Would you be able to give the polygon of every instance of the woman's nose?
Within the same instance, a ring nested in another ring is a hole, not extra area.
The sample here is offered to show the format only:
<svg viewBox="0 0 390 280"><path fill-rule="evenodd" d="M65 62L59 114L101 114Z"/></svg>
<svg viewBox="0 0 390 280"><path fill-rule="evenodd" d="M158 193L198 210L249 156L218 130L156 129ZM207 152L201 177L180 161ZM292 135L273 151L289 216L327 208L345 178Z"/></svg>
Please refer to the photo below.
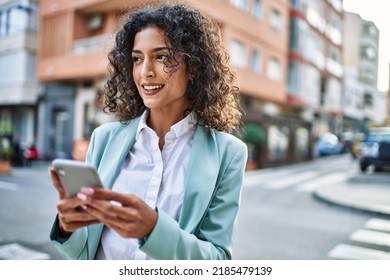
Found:
<svg viewBox="0 0 390 280"><path fill-rule="evenodd" d="M144 62L142 66L141 73L142 78L150 78L155 76L155 73L153 68L153 64L148 60L144 60Z"/></svg>

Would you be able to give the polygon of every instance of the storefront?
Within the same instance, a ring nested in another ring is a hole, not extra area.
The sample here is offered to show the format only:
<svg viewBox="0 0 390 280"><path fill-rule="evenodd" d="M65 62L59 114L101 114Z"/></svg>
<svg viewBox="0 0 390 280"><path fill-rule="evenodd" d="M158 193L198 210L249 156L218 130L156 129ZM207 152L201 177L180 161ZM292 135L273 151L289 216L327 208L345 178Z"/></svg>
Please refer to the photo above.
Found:
<svg viewBox="0 0 390 280"><path fill-rule="evenodd" d="M312 123L298 119L282 116L273 116L262 114L249 113L243 118L244 124L257 124L264 132L266 137L264 143L257 146L249 152L254 153L248 156L257 160L257 168L261 168L305 161L309 160L313 158L313 150L312 127Z"/></svg>

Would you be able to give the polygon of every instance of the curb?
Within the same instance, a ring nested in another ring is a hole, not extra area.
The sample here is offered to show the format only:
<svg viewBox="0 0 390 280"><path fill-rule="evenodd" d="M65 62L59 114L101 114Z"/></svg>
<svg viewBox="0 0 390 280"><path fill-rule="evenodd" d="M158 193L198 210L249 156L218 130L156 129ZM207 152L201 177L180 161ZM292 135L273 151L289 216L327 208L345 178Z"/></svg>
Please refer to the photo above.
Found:
<svg viewBox="0 0 390 280"><path fill-rule="evenodd" d="M390 216L390 205L386 204L369 201L355 200L351 199L351 197L347 196L344 197L337 192L330 190L333 188L323 188L318 190L317 190L312 193L315 197L321 200L337 205L344 207L362 211L389 216ZM368 189L371 187L367 186L364 188ZM365 198L365 196L362 197Z"/></svg>

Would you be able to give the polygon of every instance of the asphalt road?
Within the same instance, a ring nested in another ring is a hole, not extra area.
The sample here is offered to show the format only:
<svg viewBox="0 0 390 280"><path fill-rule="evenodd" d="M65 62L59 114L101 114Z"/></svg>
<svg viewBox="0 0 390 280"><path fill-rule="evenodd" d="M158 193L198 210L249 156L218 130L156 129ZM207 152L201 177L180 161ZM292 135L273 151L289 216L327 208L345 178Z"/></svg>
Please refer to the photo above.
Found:
<svg viewBox="0 0 390 280"><path fill-rule="evenodd" d="M385 258L389 256L388 236L372 236L370 241L361 238L367 235L367 223L371 222L390 223L389 218L336 206L317 199L313 195L313 191L327 184L337 184L347 180L358 183L369 181L374 184L386 184L386 179L376 180L374 176L363 176L357 169L357 163L352 161L347 155L319 159L311 162L280 167L247 172L242 194L242 204L238 219L233 259L254 260L266 259L270 260L283 259L287 260L300 259L318 259L322 260L338 258L339 248L352 245L356 247L373 249L382 253L378 258ZM30 168L14 168L12 174L0 177L0 259L62 259L49 240L49 231L56 213L57 194L51 185L46 165ZM378 174L378 176L390 176L389 174Z"/></svg>
<svg viewBox="0 0 390 280"><path fill-rule="evenodd" d="M384 224L388 227L390 223L389 218L380 215L353 210L324 202L313 197L313 191L328 184L341 184L346 181L358 184L363 182L373 184L387 184L390 178L390 174L361 174L357 168L357 163L353 161L346 155L324 158L312 162L258 171L247 174L242 196L242 207L239 215L234 254L235 259L302 260L352 259L360 258L369 259L389 259L389 246L382 246L389 243L390 235L385 233L381 236L372 231L367 231L366 223L374 221Z"/></svg>

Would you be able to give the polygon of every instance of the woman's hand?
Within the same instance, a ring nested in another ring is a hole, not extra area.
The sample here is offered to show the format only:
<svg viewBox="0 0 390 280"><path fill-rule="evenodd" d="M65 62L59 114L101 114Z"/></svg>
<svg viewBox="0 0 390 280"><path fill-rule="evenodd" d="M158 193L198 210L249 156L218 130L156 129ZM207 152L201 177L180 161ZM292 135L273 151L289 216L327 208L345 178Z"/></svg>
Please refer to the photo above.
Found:
<svg viewBox="0 0 390 280"><path fill-rule="evenodd" d="M57 204L58 215L59 223L60 236L65 237L69 237L73 232L79 228L94 224L99 223L98 219L90 214L81 209L86 206L83 205L86 203L76 197L69 197L65 189L61 183L58 177L54 168L50 167L49 172L54 186L58 192L60 200Z"/></svg>
<svg viewBox="0 0 390 280"><path fill-rule="evenodd" d="M98 219L99 221L115 231L124 238L143 238L149 236L153 229L157 221L158 213L150 207L142 200L135 196L130 194L122 194L105 189L95 189L87 187L83 187L77 197L86 203L85 211Z"/></svg>

